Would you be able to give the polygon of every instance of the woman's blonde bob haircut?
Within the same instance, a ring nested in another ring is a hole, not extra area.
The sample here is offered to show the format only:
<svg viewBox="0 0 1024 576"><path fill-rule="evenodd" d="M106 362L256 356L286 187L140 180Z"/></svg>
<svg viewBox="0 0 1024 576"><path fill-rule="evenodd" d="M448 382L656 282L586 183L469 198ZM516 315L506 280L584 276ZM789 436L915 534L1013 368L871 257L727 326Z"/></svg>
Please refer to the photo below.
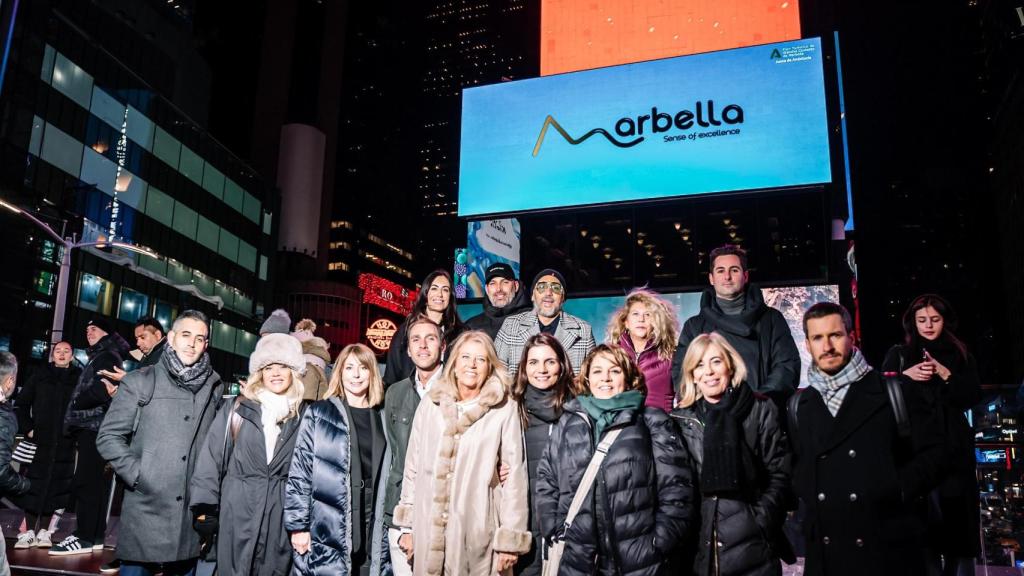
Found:
<svg viewBox="0 0 1024 576"><path fill-rule="evenodd" d="M680 398L678 406L683 408L691 406L703 396L693 376L694 371L701 362L709 347L715 347L721 352L723 361L732 374L730 385L736 387L745 381L747 373L745 364L737 350L722 336L716 332L708 334L701 334L694 338L687 349L682 366L682 379L680 389Z"/></svg>
<svg viewBox="0 0 1024 576"><path fill-rule="evenodd" d="M461 399L458 389L457 382L456 366L463 347L470 342L478 342L484 346L488 362L488 368L484 380L484 385L493 378L497 378L507 394L511 386L511 379L504 364L497 356L492 340L485 332L473 330L464 332L458 336L452 345L447 361L444 366L441 377L436 385L440 386L452 396L457 399Z"/></svg>
<svg viewBox="0 0 1024 576"><path fill-rule="evenodd" d="M288 400L289 412L285 420L297 416L299 406L303 400L304 386L301 378L301 374L291 369L286 368L290 373L290 384L284 395ZM241 391L241 395L259 404L258 393L266 388L262 376L263 369L249 375L244 386Z"/></svg>
<svg viewBox="0 0 1024 576"><path fill-rule="evenodd" d="M342 377L345 363L350 356L354 356L357 362L369 370L368 402L370 407L375 407L383 403L385 395L383 382L379 370L375 354L365 345L360 343L354 343L344 347L336 358L327 390L324 395L324 399L338 396L347 403Z"/></svg>
<svg viewBox="0 0 1024 576"><path fill-rule="evenodd" d="M660 297L657 293L645 288L636 288L628 294L623 305L612 314L606 331L608 343L619 344L622 334L626 332L626 324L630 308L635 304L643 304L652 314L651 335L659 357L666 360L671 359L675 351L679 337L679 325L675 308L672 304Z"/></svg>

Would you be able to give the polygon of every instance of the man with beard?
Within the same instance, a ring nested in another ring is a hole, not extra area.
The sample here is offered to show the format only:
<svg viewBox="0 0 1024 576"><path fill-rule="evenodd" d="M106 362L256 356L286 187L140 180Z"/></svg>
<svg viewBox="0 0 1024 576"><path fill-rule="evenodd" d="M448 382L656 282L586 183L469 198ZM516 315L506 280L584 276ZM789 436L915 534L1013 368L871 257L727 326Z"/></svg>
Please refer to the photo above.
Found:
<svg viewBox="0 0 1024 576"><path fill-rule="evenodd" d="M690 342L699 334L716 332L722 335L739 353L747 367L747 384L756 392L769 396L781 410L799 384L800 357L788 325L782 313L766 305L760 289L749 284L749 273L746 252L739 247L726 245L710 251L709 287L702 294L700 312L686 321L680 334L679 343L673 358L671 374L674 385L678 388L682 362Z"/></svg>
<svg viewBox="0 0 1024 576"><path fill-rule="evenodd" d="M890 385L868 363L853 343L851 315L842 307L832 303L818 303L807 311L803 320L807 348L814 362L808 371L809 386L790 401L789 431L796 458L793 479L795 489L805 505L806 576L925 575L926 495L941 477L945 455L943 429L928 409L916 387L897 381Z"/></svg>
<svg viewBox="0 0 1024 576"><path fill-rule="evenodd" d="M505 320L495 339L495 346L499 358L507 367L510 375L515 377L525 344L531 336L543 332L554 335L562 345L574 370L578 372L586 356L596 345L591 326L585 321L562 310L566 296L566 284L562 273L552 269L544 269L537 274L531 286L533 309L509 316Z"/></svg>
<svg viewBox="0 0 1024 576"><path fill-rule="evenodd" d="M465 322L468 329L484 331L490 338L495 339L505 319L509 316L523 311L529 308L530 304L511 266L505 263L494 263L486 270L486 297L483 303L483 312Z"/></svg>
<svg viewBox="0 0 1024 576"><path fill-rule="evenodd" d="M209 341L209 321L203 313L191 310L179 315L167 337L167 346L158 364L126 375L99 432L96 445L126 486L116 556L122 561L121 576L147 576L160 572L167 576L190 573L200 553L199 536L193 528L188 491L196 460L223 393L223 383L211 366L207 348Z"/></svg>

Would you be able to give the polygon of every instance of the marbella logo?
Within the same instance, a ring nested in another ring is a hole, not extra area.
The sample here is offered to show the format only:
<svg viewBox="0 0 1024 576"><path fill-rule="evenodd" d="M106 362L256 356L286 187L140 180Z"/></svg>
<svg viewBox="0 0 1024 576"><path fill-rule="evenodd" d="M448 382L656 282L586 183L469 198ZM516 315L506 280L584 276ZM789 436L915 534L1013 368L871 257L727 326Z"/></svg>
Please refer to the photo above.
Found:
<svg viewBox="0 0 1024 576"><path fill-rule="evenodd" d="M665 133L673 130L686 131L696 126L707 128L718 126L742 124L744 120L744 111L738 104L729 104L722 109L720 116L716 116L715 104L712 99L705 102L697 101L693 111L686 109L678 111L674 115L659 111L657 107L652 107L650 115L645 114L635 117L624 117L617 120L614 126L614 132L621 140L612 135L603 128L593 128L578 138L572 137L551 114L546 116L532 153L533 158L538 155L549 127L553 127L570 145L576 146L595 135L600 134L611 144L619 148L630 148L645 141L645 128L649 128L649 134ZM684 138L666 136L665 141Z"/></svg>

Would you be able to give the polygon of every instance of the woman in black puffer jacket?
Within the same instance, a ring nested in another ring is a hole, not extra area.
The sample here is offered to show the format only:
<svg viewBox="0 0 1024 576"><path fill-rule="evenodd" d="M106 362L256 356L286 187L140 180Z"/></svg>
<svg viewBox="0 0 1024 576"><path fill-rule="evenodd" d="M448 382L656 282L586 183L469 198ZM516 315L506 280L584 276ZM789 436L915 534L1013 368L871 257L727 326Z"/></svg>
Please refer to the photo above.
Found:
<svg viewBox="0 0 1024 576"><path fill-rule="evenodd" d="M537 508L537 489L538 467L553 431L563 411L563 405L576 395L573 371L567 356L559 341L552 334L540 333L527 339L510 394L519 405L524 418L524 432L530 489L530 529L535 543L529 552L521 556L515 568L515 575L530 576L540 574L542 565L540 551L544 547Z"/></svg>
<svg viewBox="0 0 1024 576"><path fill-rule="evenodd" d="M643 376L626 352L617 345L599 345L585 358L578 381L583 394L567 403L538 469L537 506L542 533L549 543L563 538L566 543L559 571L560 575L589 575L654 576L667 573L669 554L690 535L692 507L691 463L685 447L672 420L660 409L644 407L645 386ZM569 506L600 439L609 431L618 428L622 431L609 450L589 495L568 531L563 529Z"/></svg>
<svg viewBox="0 0 1024 576"><path fill-rule="evenodd" d="M698 576L774 576L782 574L780 558L793 562L792 552L781 530L788 509L791 460L788 442L779 426L777 409L769 398L755 394L745 383L746 368L738 353L722 336L712 333L700 335L691 342L684 358L680 405L671 415L680 425L683 437L694 459L700 500L700 523L693 573Z"/></svg>

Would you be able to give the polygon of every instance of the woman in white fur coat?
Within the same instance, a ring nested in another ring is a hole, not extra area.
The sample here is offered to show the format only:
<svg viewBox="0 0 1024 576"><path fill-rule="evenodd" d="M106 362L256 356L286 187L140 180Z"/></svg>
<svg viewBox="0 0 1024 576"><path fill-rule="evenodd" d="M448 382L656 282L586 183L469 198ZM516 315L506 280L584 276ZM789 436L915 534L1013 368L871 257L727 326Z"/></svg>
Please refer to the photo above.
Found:
<svg viewBox="0 0 1024 576"><path fill-rule="evenodd" d="M455 341L441 377L426 395L415 415L406 458L401 498L394 512L395 525L409 531L398 540L417 576L477 576L489 574L509 574L519 555L528 551L533 540L528 529L528 478L524 454L522 426L518 408L508 395L509 382L506 369L497 358L491 339L484 332L472 331L463 334ZM499 481L498 468L504 465L510 470L504 485Z"/></svg>

